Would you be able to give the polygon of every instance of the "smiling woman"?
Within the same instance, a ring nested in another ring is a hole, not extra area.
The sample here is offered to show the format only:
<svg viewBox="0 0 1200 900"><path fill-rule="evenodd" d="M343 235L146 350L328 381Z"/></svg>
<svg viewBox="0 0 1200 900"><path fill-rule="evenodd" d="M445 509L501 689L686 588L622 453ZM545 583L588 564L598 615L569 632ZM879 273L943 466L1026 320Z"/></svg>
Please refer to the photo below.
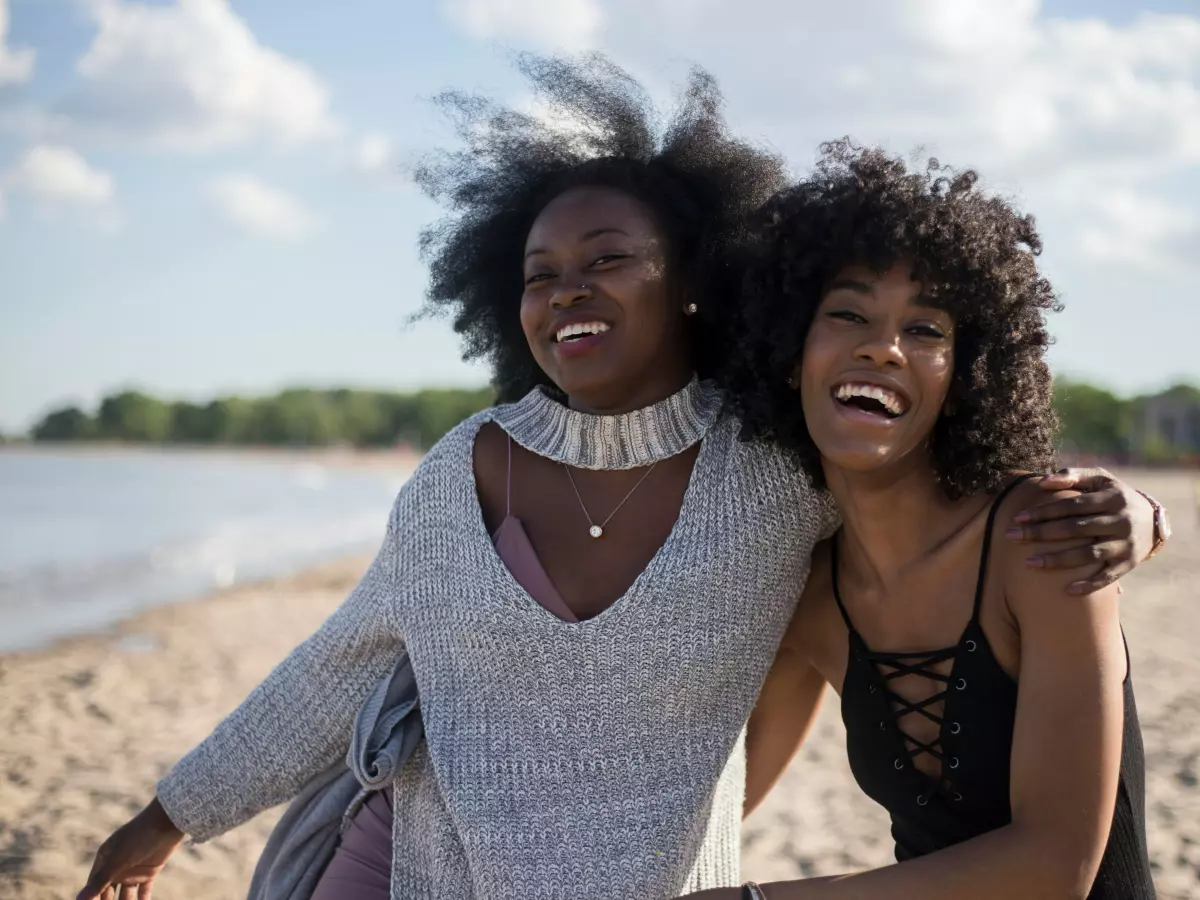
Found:
<svg viewBox="0 0 1200 900"><path fill-rule="evenodd" d="M922 294L922 284L913 279L912 264L901 264L880 275L861 265L848 267L831 282L810 328L799 379L804 417L815 444L827 449L836 442L840 466L852 470L872 470L891 456L902 458L924 453L927 440L948 402L947 394L953 370L954 319ZM897 363L907 354L913 361L901 377ZM888 429L890 441L879 441L882 428Z"/></svg>
<svg viewBox="0 0 1200 900"><path fill-rule="evenodd" d="M823 681L840 694L848 760L855 779L891 816L897 866L864 873L748 887L739 896L777 900L942 900L1035 897L1148 900L1154 896L1145 836L1144 753L1113 585L1075 603L1057 602L1066 582L1061 574L1034 571L1011 544L995 539L996 526L1035 496L1053 449L1045 313L1058 305L1035 261L1041 246L1031 218L980 189L974 172L957 173L933 163L920 173L882 152L831 144L815 177L777 196L764 212L762 254L749 275L734 378L749 431L774 434L837 499L844 526L814 553L813 568L749 725L748 804L756 803L793 753L807 726L807 710L795 701ZM694 900L738 900L735 891L712 891Z"/></svg>
<svg viewBox="0 0 1200 900"><path fill-rule="evenodd" d="M570 189L548 204L531 228L525 260L525 287L519 316L538 367L572 398L577 409L622 411L619 406L635 409L682 388L692 376L693 368L685 327L685 311L678 286L668 280L669 250L649 208L631 195L612 188L590 187Z"/></svg>

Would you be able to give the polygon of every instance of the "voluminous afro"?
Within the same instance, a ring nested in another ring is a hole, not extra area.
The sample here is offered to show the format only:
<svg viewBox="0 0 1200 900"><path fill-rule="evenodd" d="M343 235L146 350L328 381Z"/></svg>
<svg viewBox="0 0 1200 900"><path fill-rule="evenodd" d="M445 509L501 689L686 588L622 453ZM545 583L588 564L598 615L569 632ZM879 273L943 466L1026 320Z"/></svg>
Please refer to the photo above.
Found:
<svg viewBox="0 0 1200 900"><path fill-rule="evenodd" d="M710 75L693 69L675 115L661 122L640 86L623 71L598 54L569 59L520 56L517 66L531 84L540 116L498 106L481 96L456 92L440 95L436 102L449 114L464 147L432 155L416 171L416 181L426 193L449 210L446 219L422 233L421 248L432 272L425 312L449 314L464 340L464 358L488 360L500 403L520 398L537 384L553 386L534 361L520 324L524 245L535 218L554 197L573 186L601 186L624 190L646 205L667 238L676 283L699 310L691 327L694 363L702 377L716 374L723 344L714 337L719 305L733 298L739 279L730 261L745 238L747 218L785 183L782 159L731 137L724 121L722 97Z"/></svg>
<svg viewBox="0 0 1200 900"><path fill-rule="evenodd" d="M858 264L882 273L898 262L912 262L916 279L955 320L954 369L949 408L939 419L930 445L934 467L949 497L996 490L1015 471L1046 471L1053 461L1057 421L1051 405L1051 376L1043 355L1049 343L1044 313L1059 308L1054 291L1035 265L1042 246L1033 218L1019 213L1006 200L981 191L975 171L957 172L931 159L922 172L909 169L904 160L842 140L824 145L813 176L775 196L764 207L755 223L759 239L747 261L742 304L736 315L736 343L724 378L747 439L770 439L794 454L818 487L825 485L819 455L806 427L798 393L788 385L826 285L846 266Z"/></svg>

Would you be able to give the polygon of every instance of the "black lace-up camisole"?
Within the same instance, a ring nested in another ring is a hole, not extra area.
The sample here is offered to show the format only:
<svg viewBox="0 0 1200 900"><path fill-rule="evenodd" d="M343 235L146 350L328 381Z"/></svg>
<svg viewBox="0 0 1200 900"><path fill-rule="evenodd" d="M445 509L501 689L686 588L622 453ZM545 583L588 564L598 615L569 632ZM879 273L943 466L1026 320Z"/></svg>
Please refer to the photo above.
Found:
<svg viewBox="0 0 1200 900"><path fill-rule="evenodd" d="M841 701L850 767L860 787L890 813L897 861L931 853L1011 823L1010 760L1019 687L996 661L979 621L995 517L1002 500L1023 478L1011 483L995 500L987 522L972 616L956 646L926 652L888 653L871 651L854 627L838 591L837 540L832 542L832 589L849 631L849 654ZM1124 683L1124 727L1118 794L1108 843L1089 898L1096 900L1153 900L1154 894L1145 836L1144 757L1131 680L1128 673ZM942 688L924 700L910 702L889 687L906 676L921 676L940 684ZM915 740L904 728L911 716L922 716L938 725L938 736L930 743ZM924 753L940 761L941 778L922 772L913 762ZM937 671L947 660L952 663L948 675Z"/></svg>

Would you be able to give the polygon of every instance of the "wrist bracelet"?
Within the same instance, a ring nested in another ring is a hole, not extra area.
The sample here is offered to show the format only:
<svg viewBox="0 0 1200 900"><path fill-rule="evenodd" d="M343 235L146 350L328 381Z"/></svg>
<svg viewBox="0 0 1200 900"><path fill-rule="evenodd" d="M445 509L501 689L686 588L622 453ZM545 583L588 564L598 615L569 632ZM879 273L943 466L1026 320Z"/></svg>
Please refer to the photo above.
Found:
<svg viewBox="0 0 1200 900"><path fill-rule="evenodd" d="M742 889L742 900L767 900L767 899L760 886L753 882L744 882Z"/></svg>
<svg viewBox="0 0 1200 900"><path fill-rule="evenodd" d="M1171 535L1171 531L1165 508L1156 500L1144 491L1136 489L1134 490L1148 502L1154 512L1153 529L1153 541L1151 549L1143 561L1147 561L1155 557L1166 544Z"/></svg>

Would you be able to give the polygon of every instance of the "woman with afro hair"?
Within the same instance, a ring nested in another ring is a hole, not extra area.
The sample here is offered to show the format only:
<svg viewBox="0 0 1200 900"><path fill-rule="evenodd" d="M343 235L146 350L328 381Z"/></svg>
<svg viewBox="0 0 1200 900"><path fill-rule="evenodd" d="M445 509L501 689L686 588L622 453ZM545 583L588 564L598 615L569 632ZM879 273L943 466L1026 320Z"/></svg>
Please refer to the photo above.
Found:
<svg viewBox="0 0 1200 900"><path fill-rule="evenodd" d="M728 338L722 324L736 293L748 217L785 183L780 159L729 136L716 86L702 71L692 74L675 115L661 125L637 83L598 56L575 61L522 59L544 115L514 111L472 95L444 95L464 146L426 161L416 179L450 214L423 237L431 272L430 309L450 313L470 356L490 362L500 403L460 424L430 451L396 500L379 555L345 603L159 784L156 800L100 848L84 899L115 887L149 885L185 835L204 841L299 793L347 754L353 723L393 672L414 676L426 739L353 813L316 891L317 897L469 900L658 898L737 883L745 765L744 728L808 572L813 546L837 527L835 508L773 444L739 441L739 427L710 378L723 367ZM1117 575L1139 555L1131 492L1110 483L1084 511L1057 504L1042 527L1109 537ZM1051 560L1078 567L1078 550ZM315 843L309 870L322 871Z"/></svg>
<svg viewBox="0 0 1200 900"><path fill-rule="evenodd" d="M897 865L860 874L704 892L694 898L787 900L1077 898L1140 900L1154 897L1145 838L1143 750L1113 584L1067 604L1058 599L1072 576L1031 570L1023 549L994 536L1023 507L1037 500L1053 457L1055 430L1045 317L1059 303L1036 263L1042 245L1032 219L981 189L973 171L956 172L935 162L915 172L898 159L842 141L827 145L814 176L773 198L761 214L761 245L749 269L729 379L747 435L773 441L834 496L843 526L814 552L811 572L749 726L748 806L762 798L797 747L826 682L840 694L850 767L861 788L890 813Z"/></svg>

